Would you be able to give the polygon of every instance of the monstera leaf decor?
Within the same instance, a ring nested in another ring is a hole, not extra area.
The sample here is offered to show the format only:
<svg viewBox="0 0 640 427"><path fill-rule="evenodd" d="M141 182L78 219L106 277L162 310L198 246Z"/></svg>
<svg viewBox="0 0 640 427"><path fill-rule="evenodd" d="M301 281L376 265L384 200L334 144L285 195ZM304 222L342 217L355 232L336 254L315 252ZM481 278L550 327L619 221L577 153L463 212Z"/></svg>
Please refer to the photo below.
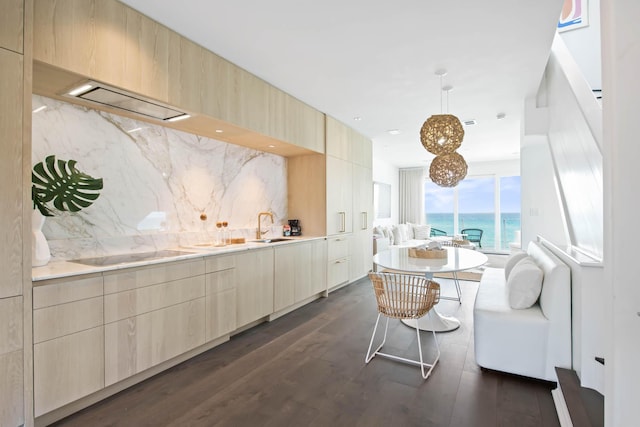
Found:
<svg viewBox="0 0 640 427"><path fill-rule="evenodd" d="M35 207L45 216L54 216L52 209L48 204L53 201L53 208L62 211L77 212L91 205L99 196L99 192L103 187L103 180L94 178L76 169L76 160L67 161L61 160L56 160L55 155L47 156L44 162L37 163L33 168L32 175L32 200Z"/></svg>

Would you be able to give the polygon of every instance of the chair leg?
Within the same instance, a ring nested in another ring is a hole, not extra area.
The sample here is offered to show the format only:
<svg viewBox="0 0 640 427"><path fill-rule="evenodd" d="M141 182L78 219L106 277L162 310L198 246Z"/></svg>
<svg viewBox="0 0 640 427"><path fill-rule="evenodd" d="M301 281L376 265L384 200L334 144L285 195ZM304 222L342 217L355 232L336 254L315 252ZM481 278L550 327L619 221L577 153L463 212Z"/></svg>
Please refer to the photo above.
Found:
<svg viewBox="0 0 640 427"><path fill-rule="evenodd" d="M460 304L462 303L461 298L461 290L459 282L457 275L457 272L454 271L453 274L455 284L458 297L458 300Z"/></svg>
<svg viewBox="0 0 640 427"><path fill-rule="evenodd" d="M416 324L416 330L418 346L419 354L419 362L423 379L427 379L431 373L438 361L440 356L440 350L435 331L432 331L434 342L436 346L437 351L437 355L435 359L431 364L427 363L424 363L423 358L421 341L420 336L420 330ZM425 367L429 368L425 374ZM428 314L430 317L433 310L432 310Z"/></svg>
<svg viewBox="0 0 640 427"><path fill-rule="evenodd" d="M378 326L381 314L379 313L377 317L373 332L365 360L367 364L377 355L395 360L419 366L421 367L422 378L427 379L433 370L439 359L440 355L440 351L435 331L432 331L433 338L437 349L437 355L432 363L425 363L423 359L421 339L420 338L420 330L416 324L416 331L419 355L419 360L408 359L379 351L385 343L388 329L389 318L386 318L385 329L382 343L372 352L373 343ZM427 315L431 316L433 311L431 309ZM429 369L425 372L425 368Z"/></svg>
<svg viewBox="0 0 640 427"><path fill-rule="evenodd" d="M388 328L389 319L387 317L385 327L383 339L381 344L371 353L371 350L377 329L381 314L382 313L378 313L378 314L372 335L367 353L365 357L365 363L369 364L369 362L379 351L385 343L387 334Z"/></svg>

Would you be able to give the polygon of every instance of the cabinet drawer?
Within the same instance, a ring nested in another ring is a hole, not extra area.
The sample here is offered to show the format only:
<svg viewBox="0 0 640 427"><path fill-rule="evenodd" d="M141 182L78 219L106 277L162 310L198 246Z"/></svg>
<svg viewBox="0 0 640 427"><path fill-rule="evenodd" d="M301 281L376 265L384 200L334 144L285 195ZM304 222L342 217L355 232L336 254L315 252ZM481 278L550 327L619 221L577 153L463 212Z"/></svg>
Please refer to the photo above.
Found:
<svg viewBox="0 0 640 427"><path fill-rule="evenodd" d="M329 289L335 286L348 282L349 278L349 258L343 258L337 260L329 261L328 266L327 280Z"/></svg>
<svg viewBox="0 0 640 427"><path fill-rule="evenodd" d="M215 339L236 329L236 304L235 269L229 269L205 275L206 276L206 337L207 341Z"/></svg>
<svg viewBox="0 0 640 427"><path fill-rule="evenodd" d="M332 238L327 239L328 260L335 260L344 258L348 256L349 252L349 237L345 236L344 237Z"/></svg>
<svg viewBox="0 0 640 427"><path fill-rule="evenodd" d="M209 257L205 259L206 267L206 273L208 273L230 269L235 267L235 256L231 255L232 256L221 256Z"/></svg>
<svg viewBox="0 0 640 427"><path fill-rule="evenodd" d="M105 325L105 365L104 376L106 385L110 385L204 344L205 340L205 297L195 300L125 319Z"/></svg>
<svg viewBox="0 0 640 427"><path fill-rule="evenodd" d="M102 276L95 276L93 277L77 280L59 279L34 283L33 294L33 308L37 309L56 305L95 297L103 295L103 280Z"/></svg>
<svg viewBox="0 0 640 427"><path fill-rule="evenodd" d="M34 345L34 385L35 415L39 416L104 388L104 330L102 326L40 343Z"/></svg>
<svg viewBox="0 0 640 427"><path fill-rule="evenodd" d="M103 296L34 310L33 315L33 322L34 343L45 341L100 326L103 324Z"/></svg>
<svg viewBox="0 0 640 427"><path fill-rule="evenodd" d="M181 261L139 268L133 268L124 272L104 273L105 294L109 294L176 280L192 277L204 274L205 270L204 260L201 259L197 260Z"/></svg>
<svg viewBox="0 0 640 427"><path fill-rule="evenodd" d="M137 289L105 295L104 300L104 320L106 324L123 319L199 298L204 297L205 293L205 275L192 277Z"/></svg>

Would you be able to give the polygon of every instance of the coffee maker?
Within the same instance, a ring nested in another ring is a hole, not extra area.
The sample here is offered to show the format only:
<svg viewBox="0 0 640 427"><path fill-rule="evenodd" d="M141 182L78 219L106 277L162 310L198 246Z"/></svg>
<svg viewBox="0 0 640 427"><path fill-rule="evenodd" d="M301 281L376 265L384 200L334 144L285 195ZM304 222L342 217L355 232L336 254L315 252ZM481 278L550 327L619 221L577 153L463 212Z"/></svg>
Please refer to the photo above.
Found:
<svg viewBox="0 0 640 427"><path fill-rule="evenodd" d="M297 219L290 219L288 221L291 231L291 236L300 236L301 234L301 227L299 224L299 220Z"/></svg>

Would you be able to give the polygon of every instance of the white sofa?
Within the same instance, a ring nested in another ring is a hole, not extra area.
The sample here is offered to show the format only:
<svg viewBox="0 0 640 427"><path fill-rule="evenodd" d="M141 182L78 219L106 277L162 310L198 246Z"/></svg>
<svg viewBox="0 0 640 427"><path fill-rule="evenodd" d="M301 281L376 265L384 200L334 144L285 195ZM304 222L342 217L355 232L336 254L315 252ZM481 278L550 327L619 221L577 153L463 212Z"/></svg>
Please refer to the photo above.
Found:
<svg viewBox="0 0 640 427"><path fill-rule="evenodd" d="M406 223L404 224L381 226L381 225L374 227L373 233L374 237L374 254L379 252L375 250L375 239L386 238L388 245L403 247L413 247L421 245L430 240L443 241L448 239L445 237L430 237L431 225L423 225ZM469 249L476 249L475 243L467 242L460 246Z"/></svg>
<svg viewBox="0 0 640 427"><path fill-rule="evenodd" d="M509 305L504 268L486 268L480 283L474 306L474 324L475 356L477 364L484 368L551 381L557 381L555 367L571 368L571 283L569 267L538 242L530 242L526 252L543 271L542 288L538 301L530 308L522 309L514 309Z"/></svg>

